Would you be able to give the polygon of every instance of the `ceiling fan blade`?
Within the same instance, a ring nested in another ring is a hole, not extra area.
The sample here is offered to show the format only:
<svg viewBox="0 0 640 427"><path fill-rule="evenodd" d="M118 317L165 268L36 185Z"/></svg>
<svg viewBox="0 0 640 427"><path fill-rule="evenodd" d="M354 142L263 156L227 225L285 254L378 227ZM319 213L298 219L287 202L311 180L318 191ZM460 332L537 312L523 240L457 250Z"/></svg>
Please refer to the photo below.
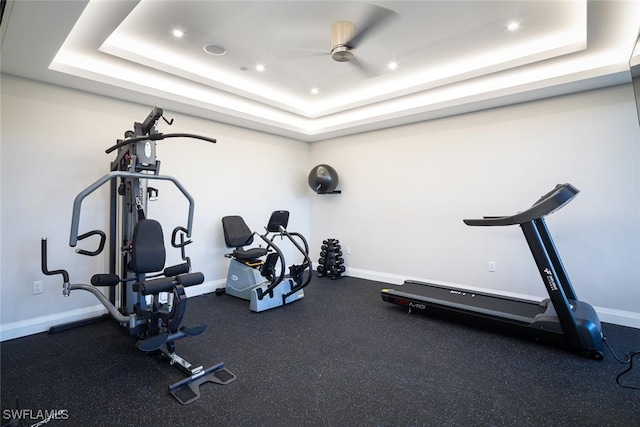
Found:
<svg viewBox="0 0 640 427"><path fill-rule="evenodd" d="M367 65L361 60L356 57L355 57L348 63L354 66L363 74L367 77L370 78L378 76L378 74L374 69L374 68L368 65Z"/></svg>
<svg viewBox="0 0 640 427"><path fill-rule="evenodd" d="M330 52L322 52L303 54L297 55L286 58L287 60L294 59L314 58L315 57L326 57L330 56Z"/></svg>
<svg viewBox="0 0 640 427"><path fill-rule="evenodd" d="M369 7L370 11L366 20L361 24L356 27L356 34L345 44L352 48L356 48L358 44L362 42L362 39L376 31L382 30L383 25L389 23L394 18L400 16L394 11L379 6L371 5Z"/></svg>
<svg viewBox="0 0 640 427"><path fill-rule="evenodd" d="M279 60L295 58L300 58L316 56L327 56L331 54L328 49L309 48L305 47L289 46L276 46L269 49L270 54L275 58Z"/></svg>

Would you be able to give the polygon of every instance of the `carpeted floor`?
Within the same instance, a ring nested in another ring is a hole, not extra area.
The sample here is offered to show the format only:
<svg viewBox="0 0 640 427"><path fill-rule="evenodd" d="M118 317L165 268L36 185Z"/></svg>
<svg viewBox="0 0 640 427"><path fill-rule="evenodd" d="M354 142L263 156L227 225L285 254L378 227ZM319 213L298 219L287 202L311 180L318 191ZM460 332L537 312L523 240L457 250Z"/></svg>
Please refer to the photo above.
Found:
<svg viewBox="0 0 640 427"><path fill-rule="evenodd" d="M314 278L301 301L263 313L250 312L248 302L228 296L205 295L189 299L185 324L206 323L211 327L203 336L177 341L178 354L193 363L207 367L221 361L238 379L229 385L204 384L199 401L182 406L167 392L167 386L183 378L183 374L165 362L135 349L133 340L113 322L107 321L55 334L39 334L1 343L1 388L3 425L8 422L11 408L31 409L32 419L20 421L14 425L34 425L47 414L39 411L63 411L40 425L53 426L387 426L621 426L640 425L640 391L622 388L616 384L616 375L626 368L606 352L604 361L598 362L541 344L407 312L380 299L380 289L389 285L353 278L338 279ZM606 324L602 326L610 344L620 353L640 349L640 330ZM623 378L628 385L640 387L640 366Z"/></svg>

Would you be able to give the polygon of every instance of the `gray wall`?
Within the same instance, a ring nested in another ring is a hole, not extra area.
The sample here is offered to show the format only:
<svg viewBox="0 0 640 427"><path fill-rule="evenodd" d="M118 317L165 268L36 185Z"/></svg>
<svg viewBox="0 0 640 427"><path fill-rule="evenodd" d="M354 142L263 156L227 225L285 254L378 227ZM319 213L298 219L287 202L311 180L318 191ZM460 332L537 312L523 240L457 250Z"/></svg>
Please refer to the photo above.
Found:
<svg viewBox="0 0 640 427"><path fill-rule="evenodd" d="M342 194L317 196L311 200L311 222L312 246L318 247L324 237L339 238L344 249L351 248L351 255L345 256L349 275L395 283L411 278L540 298L547 295L521 231L516 227L470 227L463 224L462 218L479 218L485 215L510 215L527 208L557 183L569 182L582 191L570 204L547 218L548 225L579 297L597 307L603 319L640 327L640 134L631 84L611 88L324 141L310 145L313 164L328 163L338 170ZM488 261L496 262L496 272L488 272Z"/></svg>

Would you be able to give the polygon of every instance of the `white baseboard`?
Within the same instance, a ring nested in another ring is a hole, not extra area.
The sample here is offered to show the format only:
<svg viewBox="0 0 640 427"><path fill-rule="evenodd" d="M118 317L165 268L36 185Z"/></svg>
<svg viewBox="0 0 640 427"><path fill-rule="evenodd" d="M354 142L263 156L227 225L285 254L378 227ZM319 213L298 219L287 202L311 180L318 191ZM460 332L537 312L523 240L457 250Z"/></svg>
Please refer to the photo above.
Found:
<svg viewBox="0 0 640 427"><path fill-rule="evenodd" d="M603 322L640 329L640 313L636 313L632 312L613 309L598 307L594 307L601 321Z"/></svg>
<svg viewBox="0 0 640 427"><path fill-rule="evenodd" d="M97 305L38 317L31 319L0 325L0 341L4 341L44 332L48 331L50 327L61 325L100 316L108 312L101 304ZM219 287L224 286L227 280L221 279L216 281L206 282L200 285L188 287L185 292L188 298L213 292Z"/></svg>
<svg viewBox="0 0 640 427"><path fill-rule="evenodd" d="M374 271L359 269L350 267L346 267L345 275L347 276L380 282L390 284L399 285L405 282L404 281L410 279L405 276L403 276L392 274Z"/></svg>
<svg viewBox="0 0 640 427"><path fill-rule="evenodd" d="M74 322L100 316L107 313L106 309L101 305L87 307L21 321L0 325L0 342L48 331L50 327ZM606 308L594 307L601 321L618 325L636 328L640 329L640 313ZM402 284L406 280L417 280L426 281L428 280L373 271L351 268L347 268L344 275L389 284ZM220 279L214 281L206 282L200 285L188 287L185 292L189 298L214 292L217 288L224 287L227 279ZM491 293L490 290L437 281L430 282L453 287L461 287ZM535 300L538 298L516 294L511 294L510 296Z"/></svg>
<svg viewBox="0 0 640 427"><path fill-rule="evenodd" d="M345 273L347 276L365 279L390 284L399 285L405 282L405 280L412 280L428 282L456 288L460 288L487 293L497 293L492 290L452 283L397 275L380 272L351 268L347 267ZM600 307L594 306L599 318L603 322L640 329L640 313ZM525 295L506 292L501 292L499 295L537 301L541 298Z"/></svg>
<svg viewBox="0 0 640 427"><path fill-rule="evenodd" d="M185 289L185 294L186 292L187 297L192 297L215 292L216 289L220 288L225 286L226 282L226 277L225 279L221 279L213 281L206 282L202 284L195 286L191 286Z"/></svg>
<svg viewBox="0 0 640 427"><path fill-rule="evenodd" d="M48 331L50 327L74 322L100 316L108 312L102 305L92 306L48 315L26 320L0 325L0 341L4 341L17 338Z"/></svg>

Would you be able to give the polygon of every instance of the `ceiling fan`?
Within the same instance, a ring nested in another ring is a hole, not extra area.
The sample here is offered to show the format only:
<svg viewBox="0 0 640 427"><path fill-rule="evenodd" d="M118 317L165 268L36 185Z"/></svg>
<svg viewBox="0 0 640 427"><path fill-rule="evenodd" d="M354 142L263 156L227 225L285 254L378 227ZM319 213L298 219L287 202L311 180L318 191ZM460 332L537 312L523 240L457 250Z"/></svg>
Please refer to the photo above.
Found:
<svg viewBox="0 0 640 427"><path fill-rule="evenodd" d="M347 21L338 21L333 24L331 30L331 48L330 52L332 59L338 62L349 62L357 67L362 71L368 74L372 74L371 70L362 63L355 55L355 49L369 36L375 32L381 30L384 25L399 15L396 12L379 6L369 5L369 12L367 17L357 29L354 23Z"/></svg>

